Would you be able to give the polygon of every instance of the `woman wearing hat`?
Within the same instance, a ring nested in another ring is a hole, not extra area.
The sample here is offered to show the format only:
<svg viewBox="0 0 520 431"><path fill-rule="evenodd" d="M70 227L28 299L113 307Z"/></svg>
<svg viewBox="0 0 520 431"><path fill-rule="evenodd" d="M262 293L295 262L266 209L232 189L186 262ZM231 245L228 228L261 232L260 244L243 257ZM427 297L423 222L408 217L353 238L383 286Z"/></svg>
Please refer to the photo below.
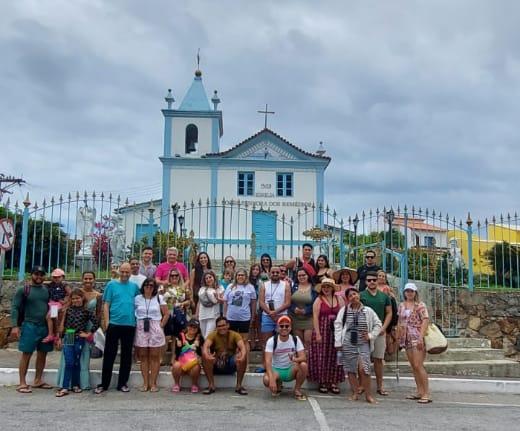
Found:
<svg viewBox="0 0 520 431"><path fill-rule="evenodd" d="M336 294L338 296L342 296L346 303L346 298L345 293L348 289L353 288L358 279L357 271L351 268L345 267L338 270L333 273L333 278L338 287Z"/></svg>
<svg viewBox="0 0 520 431"><path fill-rule="evenodd" d="M289 311L290 316L292 320L292 327L294 332L303 342L306 350L308 349L311 341L313 326L313 305L318 293L314 290L309 273L303 267L297 270L297 281L291 289L291 305Z"/></svg>
<svg viewBox="0 0 520 431"><path fill-rule="evenodd" d="M343 297L334 295L338 288L333 279L328 278L324 278L321 283L316 286L316 290L319 295L313 306L313 315L314 327L309 352L309 380L318 383L320 392L325 393L330 392L334 394L340 394L338 384L344 380L345 376L342 366L337 364L337 357L336 350L334 346L334 322L339 311L344 305Z"/></svg>
<svg viewBox="0 0 520 431"><path fill-rule="evenodd" d="M431 402L429 392L428 375L424 367L424 363L426 352L424 342L424 335L426 334L429 321L428 311L424 303L419 301L419 297L415 283L407 283L404 288L404 301L399 305L398 310L399 319L398 323L397 334L400 348L405 348L408 360L411 366L415 380L417 389L417 393L406 397L416 401L421 404L426 404Z"/></svg>
<svg viewBox="0 0 520 431"><path fill-rule="evenodd" d="M177 393L181 391L181 379L183 375L190 375L192 384L191 389L191 393L199 393L199 381L201 369L200 360L202 353L202 347L204 340L200 328L199 320L191 319L188 323L186 329L183 330L176 341L175 350L175 354L172 358L172 375L174 380L174 384L172 388L172 392Z"/></svg>

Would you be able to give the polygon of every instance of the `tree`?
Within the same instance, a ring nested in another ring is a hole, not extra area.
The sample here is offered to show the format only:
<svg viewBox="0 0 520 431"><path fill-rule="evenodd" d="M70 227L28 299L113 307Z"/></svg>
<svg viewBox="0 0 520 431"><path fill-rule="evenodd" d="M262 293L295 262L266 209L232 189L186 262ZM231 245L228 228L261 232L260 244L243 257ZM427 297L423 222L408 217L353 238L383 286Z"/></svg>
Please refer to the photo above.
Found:
<svg viewBox="0 0 520 431"><path fill-rule="evenodd" d="M517 246L513 246L507 242L496 243L492 248L485 252L484 256L488 261L494 273L497 284L501 284L505 286L518 286L520 252Z"/></svg>

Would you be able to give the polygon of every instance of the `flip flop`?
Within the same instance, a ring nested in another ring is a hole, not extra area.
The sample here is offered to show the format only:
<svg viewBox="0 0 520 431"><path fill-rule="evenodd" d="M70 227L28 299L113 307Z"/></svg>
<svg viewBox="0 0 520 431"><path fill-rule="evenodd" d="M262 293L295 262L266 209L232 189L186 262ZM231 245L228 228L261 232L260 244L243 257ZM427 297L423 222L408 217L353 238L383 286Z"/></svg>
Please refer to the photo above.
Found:
<svg viewBox="0 0 520 431"><path fill-rule="evenodd" d="M379 395L384 396L388 396L389 394L390 393L383 389L379 389L376 391Z"/></svg>
<svg viewBox="0 0 520 431"><path fill-rule="evenodd" d="M330 392L336 395L339 394L340 394L340 390L339 387L335 386L331 386L330 388Z"/></svg>
<svg viewBox="0 0 520 431"><path fill-rule="evenodd" d="M305 401L307 400L307 396L305 394L301 393L294 393L294 398L299 401Z"/></svg>
<svg viewBox="0 0 520 431"><path fill-rule="evenodd" d="M98 395L101 394L106 391L102 386L99 386L94 389L94 394Z"/></svg>
<svg viewBox="0 0 520 431"><path fill-rule="evenodd" d="M53 389L53 386L44 382L37 385L35 385L31 386L34 388L41 389L50 390L48 389Z"/></svg>
<svg viewBox="0 0 520 431"><path fill-rule="evenodd" d="M432 400L428 398L423 398L425 397L421 398L416 402L420 404L425 404L432 403Z"/></svg>
<svg viewBox="0 0 520 431"><path fill-rule="evenodd" d="M421 397L417 395L411 394L412 395L407 395L405 398L405 399L410 400L419 400Z"/></svg>
<svg viewBox="0 0 520 431"><path fill-rule="evenodd" d="M319 390L319 392L324 394L328 393L328 388L325 386L320 386L318 390Z"/></svg>
<svg viewBox="0 0 520 431"><path fill-rule="evenodd" d="M75 393L78 394L83 392L83 390L79 387L75 387L71 390Z"/></svg>
<svg viewBox="0 0 520 431"><path fill-rule="evenodd" d="M240 388L236 388L235 391L237 393L240 395L248 395L248 394L247 390L243 387L238 387Z"/></svg>
<svg viewBox="0 0 520 431"><path fill-rule="evenodd" d="M63 397L69 395L69 391L66 389L61 389L57 391L55 395L57 397Z"/></svg>
<svg viewBox="0 0 520 431"><path fill-rule="evenodd" d="M150 392L154 393L159 392L160 389L157 387L152 387L150 390Z"/></svg>
<svg viewBox="0 0 520 431"><path fill-rule="evenodd" d="M17 392L24 394L32 393L32 390L30 386L21 386L16 389Z"/></svg>
<svg viewBox="0 0 520 431"><path fill-rule="evenodd" d="M201 392L205 395L209 395L215 393L215 388L214 388L209 387L205 389Z"/></svg>

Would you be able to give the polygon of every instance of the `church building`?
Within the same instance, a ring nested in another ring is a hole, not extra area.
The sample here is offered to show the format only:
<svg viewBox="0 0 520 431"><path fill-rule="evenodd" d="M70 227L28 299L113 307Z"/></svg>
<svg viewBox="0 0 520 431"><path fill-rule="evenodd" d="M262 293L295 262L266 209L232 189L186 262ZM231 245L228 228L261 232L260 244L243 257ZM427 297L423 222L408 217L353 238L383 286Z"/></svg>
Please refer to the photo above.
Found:
<svg viewBox="0 0 520 431"><path fill-rule="evenodd" d="M202 250L206 250L212 257L221 258L228 254L246 259L253 241L256 255L266 252L276 259L285 259L294 254L297 247L307 240L303 232L315 226L322 227L326 221L323 217L325 171L331 160L321 146L315 154L303 150L273 131L266 127L226 150L221 149L221 140L224 133L223 114L219 108L220 100L216 90L211 99L211 105L204 87L201 70L197 70L190 87L177 108L171 89L165 98L167 106L162 112L164 119L164 141L160 161L162 165L162 196L160 200L127 206L120 209L126 225L127 245L150 233L149 215L153 216L153 229L165 232L173 230L187 235L191 232Z"/></svg>

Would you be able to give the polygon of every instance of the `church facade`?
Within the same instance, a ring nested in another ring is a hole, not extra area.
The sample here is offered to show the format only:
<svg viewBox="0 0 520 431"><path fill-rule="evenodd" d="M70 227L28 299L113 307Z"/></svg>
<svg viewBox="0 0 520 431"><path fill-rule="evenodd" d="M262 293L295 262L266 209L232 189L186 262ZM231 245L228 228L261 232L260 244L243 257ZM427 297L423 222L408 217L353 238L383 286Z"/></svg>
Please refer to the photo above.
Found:
<svg viewBox="0 0 520 431"><path fill-rule="evenodd" d="M202 80L202 73L197 69L192 84L177 109L170 90L165 99L168 105L162 112L164 119L164 138L162 154L159 158L162 165L162 196L159 200L125 207L120 210L125 222L127 241L138 240L150 229L148 208L154 218L153 229L165 232L173 230L191 232L202 247L218 258L225 254L237 256L247 254L253 237L256 255L267 251L273 258L284 259L295 253L290 247L296 247L306 240L304 232L310 228L324 225L323 208L325 188L325 171L331 159L321 151L313 153L303 150L266 127L239 143L226 150L221 150L221 139L223 135L223 113L217 108L220 103L216 90L210 104Z"/></svg>

